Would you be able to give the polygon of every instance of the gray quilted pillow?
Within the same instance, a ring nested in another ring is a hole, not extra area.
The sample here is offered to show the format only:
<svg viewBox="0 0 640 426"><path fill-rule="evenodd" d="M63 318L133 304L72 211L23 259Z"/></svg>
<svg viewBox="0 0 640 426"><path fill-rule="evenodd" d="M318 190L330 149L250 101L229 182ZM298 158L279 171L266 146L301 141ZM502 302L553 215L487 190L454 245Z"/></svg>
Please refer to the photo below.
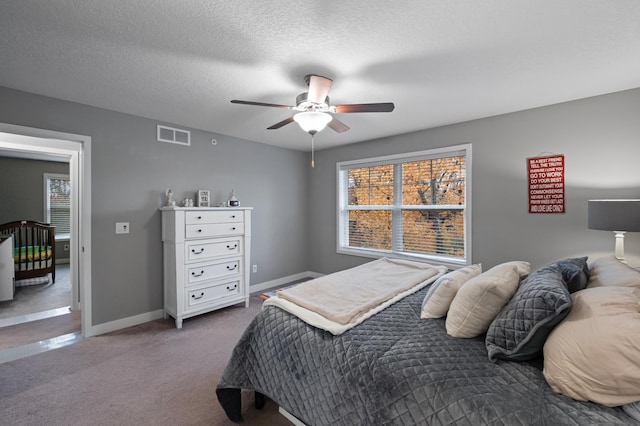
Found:
<svg viewBox="0 0 640 426"><path fill-rule="evenodd" d="M569 312L572 306L572 299L564 281L560 267L554 263L538 270L533 273L521 284L516 293L493 321L488 329L485 341L489 357L493 361L500 359L516 361L523 361L532 359L541 354L546 339L551 331Z"/></svg>
<svg viewBox="0 0 640 426"><path fill-rule="evenodd" d="M588 257L584 257L563 259L555 262L559 267L565 282L570 293L582 290L586 288L590 278L589 269L587 262Z"/></svg>

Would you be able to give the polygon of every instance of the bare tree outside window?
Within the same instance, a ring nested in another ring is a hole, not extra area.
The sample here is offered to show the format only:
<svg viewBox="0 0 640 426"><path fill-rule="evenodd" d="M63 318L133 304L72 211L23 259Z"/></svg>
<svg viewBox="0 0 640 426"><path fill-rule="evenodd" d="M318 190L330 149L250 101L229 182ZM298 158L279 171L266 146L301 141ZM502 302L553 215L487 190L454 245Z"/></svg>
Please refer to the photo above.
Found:
<svg viewBox="0 0 640 426"><path fill-rule="evenodd" d="M447 206L462 206L466 203L464 198L465 170L465 157L458 156L407 163L403 164L403 205L414 205L437 206L442 208L403 211L404 250L409 251L457 256L463 255L464 247L464 224L461 210L447 208Z"/></svg>

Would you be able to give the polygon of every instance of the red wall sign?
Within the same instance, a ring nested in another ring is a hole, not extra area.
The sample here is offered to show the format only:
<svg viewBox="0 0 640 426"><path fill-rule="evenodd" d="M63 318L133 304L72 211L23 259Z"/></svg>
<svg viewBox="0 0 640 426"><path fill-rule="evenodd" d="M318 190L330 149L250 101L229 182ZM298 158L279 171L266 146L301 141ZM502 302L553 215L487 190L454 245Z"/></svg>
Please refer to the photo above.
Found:
<svg viewBox="0 0 640 426"><path fill-rule="evenodd" d="M553 155L551 156L528 158L528 185L529 213L565 213L564 163L564 155Z"/></svg>

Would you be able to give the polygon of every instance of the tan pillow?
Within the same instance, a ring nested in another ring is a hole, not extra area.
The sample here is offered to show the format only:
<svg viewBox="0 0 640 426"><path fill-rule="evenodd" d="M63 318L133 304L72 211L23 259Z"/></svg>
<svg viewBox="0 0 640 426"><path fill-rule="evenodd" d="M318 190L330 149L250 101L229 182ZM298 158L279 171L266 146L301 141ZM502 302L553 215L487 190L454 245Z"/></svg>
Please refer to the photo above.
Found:
<svg viewBox="0 0 640 426"><path fill-rule="evenodd" d="M486 332L491 323L503 307L515 293L520 281L520 275L517 266L511 263L498 265L464 283L455 296L451 304L446 321L446 329L448 334L454 337L470 338L478 336Z"/></svg>
<svg viewBox="0 0 640 426"><path fill-rule="evenodd" d="M509 261L511 262L506 262L500 265L512 265L516 267L521 279L527 278L530 273L531 268L530 267L530 263L525 261Z"/></svg>
<svg viewBox="0 0 640 426"><path fill-rule="evenodd" d="M565 319L551 332L544 345L544 376L553 390L578 400L588 400L608 406L617 406L640 400L640 300L640 288L607 286L582 290L573 294L573 308Z"/></svg>
<svg viewBox="0 0 640 426"><path fill-rule="evenodd" d="M590 279L587 288L591 288L603 286L627 286L640 287L640 272L619 261L614 255L597 259L589 265Z"/></svg>
<svg viewBox="0 0 640 426"><path fill-rule="evenodd" d="M423 301L421 314L421 318L439 318L444 317L447 313L451 303L460 287L467 281L481 273L482 269L480 264L473 264L448 273L437 279L430 287Z"/></svg>

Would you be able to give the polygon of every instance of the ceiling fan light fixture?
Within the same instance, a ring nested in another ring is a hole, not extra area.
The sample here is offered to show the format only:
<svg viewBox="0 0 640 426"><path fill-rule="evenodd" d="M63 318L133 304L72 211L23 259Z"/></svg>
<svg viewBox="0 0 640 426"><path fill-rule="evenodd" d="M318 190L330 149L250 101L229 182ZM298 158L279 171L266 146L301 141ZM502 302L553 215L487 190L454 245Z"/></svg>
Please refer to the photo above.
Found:
<svg viewBox="0 0 640 426"><path fill-rule="evenodd" d="M320 112L316 111L308 111L304 112L301 112L293 116L293 118L305 132L312 134L312 135L324 129L328 123L332 121L332 116L327 113Z"/></svg>

